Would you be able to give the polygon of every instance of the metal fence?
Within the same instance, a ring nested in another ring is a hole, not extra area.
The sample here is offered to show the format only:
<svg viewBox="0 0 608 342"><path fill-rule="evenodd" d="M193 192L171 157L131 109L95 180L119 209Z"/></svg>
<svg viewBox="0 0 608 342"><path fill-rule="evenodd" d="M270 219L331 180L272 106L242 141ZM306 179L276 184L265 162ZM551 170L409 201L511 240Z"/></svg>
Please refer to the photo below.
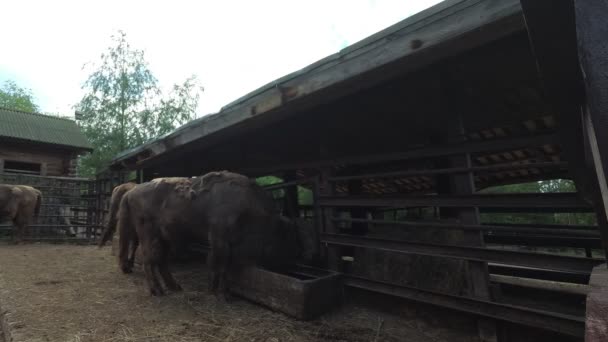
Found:
<svg viewBox="0 0 608 342"><path fill-rule="evenodd" d="M2 173L0 177L0 184L29 185L41 191L43 198L39 214L30 225L24 236L25 240L48 241L68 241L89 243L94 241L100 232L102 221L99 198L100 193L97 189L97 184L95 180L82 178L37 176L33 175ZM11 239L14 231L10 220L0 223L0 239Z"/></svg>

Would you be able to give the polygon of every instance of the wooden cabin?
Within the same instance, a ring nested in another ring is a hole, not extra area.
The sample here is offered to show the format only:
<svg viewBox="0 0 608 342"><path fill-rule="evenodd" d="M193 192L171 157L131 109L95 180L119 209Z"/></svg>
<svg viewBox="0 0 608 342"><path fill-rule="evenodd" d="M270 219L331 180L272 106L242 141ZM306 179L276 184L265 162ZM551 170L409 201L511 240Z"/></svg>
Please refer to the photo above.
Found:
<svg viewBox="0 0 608 342"><path fill-rule="evenodd" d="M92 147L75 121L65 118L9 109L0 108L0 173L26 174L30 175L76 177L76 158L81 154L92 151Z"/></svg>

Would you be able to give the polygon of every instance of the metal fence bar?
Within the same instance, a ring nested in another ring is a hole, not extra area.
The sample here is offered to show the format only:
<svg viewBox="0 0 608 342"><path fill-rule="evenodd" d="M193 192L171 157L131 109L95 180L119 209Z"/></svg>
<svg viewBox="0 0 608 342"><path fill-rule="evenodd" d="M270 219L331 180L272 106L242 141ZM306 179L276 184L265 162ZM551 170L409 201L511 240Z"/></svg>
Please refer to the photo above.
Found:
<svg viewBox="0 0 608 342"><path fill-rule="evenodd" d="M434 305L510 322L544 329L576 337L582 337L584 333L585 318L581 317L550 312L523 307L440 293L416 288L380 282L362 278L344 275L344 285L395 296L406 299Z"/></svg>
<svg viewBox="0 0 608 342"><path fill-rule="evenodd" d="M558 271L526 267L492 263L488 263L489 274L493 274L504 275L521 277L534 279L547 280L580 284L587 284L589 281L589 274Z"/></svg>
<svg viewBox="0 0 608 342"><path fill-rule="evenodd" d="M522 164L513 164L486 166L462 168L448 168L436 169L412 170L389 172L382 172L358 175L340 176L331 177L329 180L333 182L355 180L386 178L406 177L417 176L424 176L450 174L491 172L506 171L532 168L566 168L568 163L562 162L542 162L544 163Z"/></svg>
<svg viewBox="0 0 608 342"><path fill-rule="evenodd" d="M473 247L404 241L375 238L354 236L342 234L326 234L322 234L322 243L345 246L376 249L391 252L432 256L487 262L491 262L548 269L553 270L588 274L593 267L605 262L603 259L583 258L536 253L491 249L480 247Z"/></svg>
<svg viewBox="0 0 608 342"><path fill-rule="evenodd" d="M416 229L435 229L458 230L468 230L490 232L524 233L535 234L540 234L562 236L586 237L593 238L599 238L599 232L594 229L579 229L575 228L567 229L544 228L540 227L528 226L523 227L503 225L471 225L455 223L430 222L410 221L380 220L341 218L332 218L333 221L338 222L353 223L351 222L366 223L380 225L401 226Z"/></svg>
<svg viewBox="0 0 608 342"><path fill-rule="evenodd" d="M368 196L341 196L323 197L319 199L320 206L341 207L393 207L397 208L408 207L477 207L482 208L520 210L524 211L546 209L552 212L564 211L569 212L589 212L593 211L592 207L574 193L530 194L500 194L466 195L462 196L456 195L437 195L391 196L378 197Z"/></svg>
<svg viewBox="0 0 608 342"><path fill-rule="evenodd" d="M311 184L315 180L312 178L304 178L296 180L287 182L278 183L269 185L263 187L264 190L269 191L275 190L282 189L299 185L307 184Z"/></svg>
<svg viewBox="0 0 608 342"><path fill-rule="evenodd" d="M97 214L97 195L94 187L90 187L96 180L80 178L0 174L0 180L8 184L20 184L33 186L42 192L42 201L40 214L36 216L34 224L29 225L27 234L24 238L31 240L75 241L85 235L90 239L93 233L98 228L94 219ZM12 225L0 226L1 231L12 231ZM76 237L69 236L76 233Z"/></svg>

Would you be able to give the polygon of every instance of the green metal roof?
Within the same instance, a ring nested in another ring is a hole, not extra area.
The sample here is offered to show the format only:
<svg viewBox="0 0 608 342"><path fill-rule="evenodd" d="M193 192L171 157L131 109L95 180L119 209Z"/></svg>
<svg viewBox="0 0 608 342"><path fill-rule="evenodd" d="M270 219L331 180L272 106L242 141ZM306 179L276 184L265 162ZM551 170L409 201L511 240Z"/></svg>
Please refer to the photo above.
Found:
<svg viewBox="0 0 608 342"><path fill-rule="evenodd" d="M80 150L92 150L92 145L89 143L81 130L73 120L58 117L3 108L0 108L0 138L7 138L62 146Z"/></svg>

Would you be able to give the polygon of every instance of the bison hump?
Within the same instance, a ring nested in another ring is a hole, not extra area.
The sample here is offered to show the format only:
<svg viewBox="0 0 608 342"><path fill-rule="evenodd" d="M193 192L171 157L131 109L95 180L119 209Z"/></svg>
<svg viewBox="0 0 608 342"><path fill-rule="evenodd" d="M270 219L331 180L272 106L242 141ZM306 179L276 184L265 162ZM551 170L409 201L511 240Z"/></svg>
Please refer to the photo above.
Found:
<svg viewBox="0 0 608 342"><path fill-rule="evenodd" d="M193 184L193 188L200 192L209 191L215 184L227 182L231 185L250 186L250 179L243 175L224 170L220 171L210 172L196 179Z"/></svg>
<svg viewBox="0 0 608 342"><path fill-rule="evenodd" d="M155 188L162 187L160 186L168 187L169 191L175 193L178 197L183 198L189 200L192 198L192 181L190 178L176 177L168 177L164 178L158 178L151 181L152 184L154 184Z"/></svg>

